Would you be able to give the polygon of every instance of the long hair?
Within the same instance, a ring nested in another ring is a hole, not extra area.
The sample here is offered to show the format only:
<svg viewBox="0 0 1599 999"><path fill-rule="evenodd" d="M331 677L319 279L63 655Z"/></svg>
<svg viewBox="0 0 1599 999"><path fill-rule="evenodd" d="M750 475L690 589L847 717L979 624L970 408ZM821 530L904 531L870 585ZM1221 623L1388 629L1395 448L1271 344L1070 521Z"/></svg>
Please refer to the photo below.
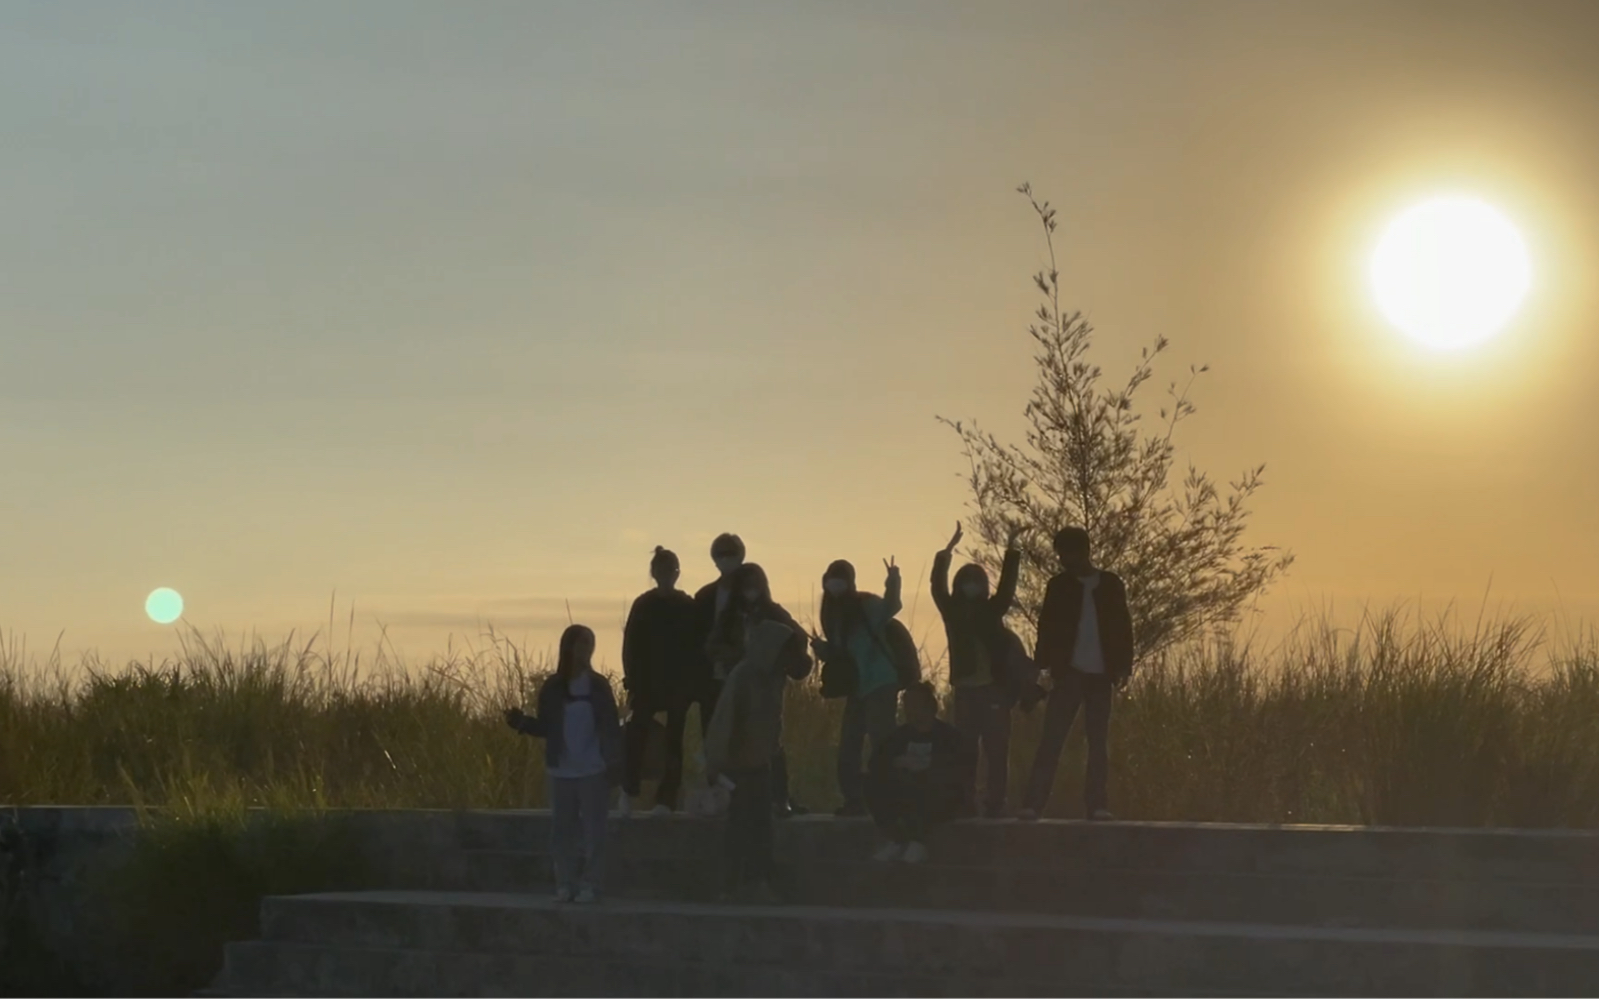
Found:
<svg viewBox="0 0 1599 999"><path fill-rule="evenodd" d="M591 629L583 625L573 624L563 631L559 642L557 667L555 676L565 689L569 689L570 682L577 669L575 650L579 641L585 637L589 640L592 649L595 636Z"/></svg>
<svg viewBox="0 0 1599 999"><path fill-rule="evenodd" d="M864 604L864 595L856 589L853 566L843 560L839 560L830 565L823 578L824 585L820 613L824 633L829 640L846 641L857 627L865 623ZM845 579L850 587L845 593L836 595L826 590L826 583L833 578ZM838 625L838 634L833 634L829 630L836 621Z"/></svg>
<svg viewBox="0 0 1599 999"><path fill-rule="evenodd" d="M961 567L955 574L951 587L953 596L959 599L964 599L963 587L966 582L980 582L982 586L982 599L986 599L990 594L989 579L986 571L979 565L975 563L969 563Z"/></svg>
<svg viewBox="0 0 1599 999"><path fill-rule="evenodd" d="M772 603L769 581L762 567L755 563L745 563L733 572L728 604L721 617L719 638L725 642L736 644L741 643L743 628L752 615L765 615ZM758 589L760 595L758 601L752 605L745 599L745 590L753 586Z"/></svg>

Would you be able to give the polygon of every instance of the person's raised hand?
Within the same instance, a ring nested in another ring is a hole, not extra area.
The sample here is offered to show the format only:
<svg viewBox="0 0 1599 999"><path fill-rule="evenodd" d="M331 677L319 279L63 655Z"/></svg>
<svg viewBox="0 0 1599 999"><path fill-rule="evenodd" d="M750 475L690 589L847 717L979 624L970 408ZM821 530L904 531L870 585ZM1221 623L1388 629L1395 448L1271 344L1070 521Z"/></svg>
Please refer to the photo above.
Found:
<svg viewBox="0 0 1599 999"><path fill-rule="evenodd" d="M955 530L949 542L944 550L947 552L953 552L963 538L963 527L958 520Z"/></svg>
<svg viewBox="0 0 1599 999"><path fill-rule="evenodd" d="M1008 529L1006 546L1008 551L1016 548L1018 540L1024 531L1023 527L1020 523L1012 522Z"/></svg>
<svg viewBox="0 0 1599 999"><path fill-rule="evenodd" d="M894 556L890 556L884 563L887 574L890 578L898 577L901 569L896 565Z"/></svg>

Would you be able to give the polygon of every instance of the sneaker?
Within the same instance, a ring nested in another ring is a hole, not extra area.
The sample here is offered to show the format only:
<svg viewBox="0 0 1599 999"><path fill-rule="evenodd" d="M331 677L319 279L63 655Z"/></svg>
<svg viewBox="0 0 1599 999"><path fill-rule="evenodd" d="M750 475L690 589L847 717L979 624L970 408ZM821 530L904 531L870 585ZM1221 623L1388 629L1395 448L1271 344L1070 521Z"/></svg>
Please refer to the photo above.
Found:
<svg viewBox="0 0 1599 999"><path fill-rule="evenodd" d="M577 904L595 904L598 900L598 892L591 886L582 886L576 894L574 901Z"/></svg>
<svg viewBox="0 0 1599 999"><path fill-rule="evenodd" d="M846 818L864 817L868 814L868 810L864 804L860 802L847 802L833 812L835 817Z"/></svg>
<svg viewBox="0 0 1599 999"><path fill-rule="evenodd" d="M778 894L770 884L765 882L760 882L750 886L746 897L749 905L772 906L781 904L782 900Z"/></svg>
<svg viewBox="0 0 1599 999"><path fill-rule="evenodd" d="M554 892L553 899L556 903L562 904L573 902L574 894L571 888L566 886L560 886Z"/></svg>
<svg viewBox="0 0 1599 999"><path fill-rule="evenodd" d="M993 806L985 806L982 811L982 818L990 820L995 820L1004 819L1008 813L1003 805L995 805Z"/></svg>
<svg viewBox="0 0 1599 999"><path fill-rule="evenodd" d="M889 842L882 847L871 857L875 862L888 863L901 859L905 848L901 843Z"/></svg>
<svg viewBox="0 0 1599 999"><path fill-rule="evenodd" d="M1037 810L1030 808L1023 808L1018 810L1015 816L1016 820L1029 822L1038 820L1039 816Z"/></svg>
<svg viewBox="0 0 1599 999"><path fill-rule="evenodd" d="M906 864L921 864L926 862L929 857L927 849L922 843L913 841L906 846L902 858Z"/></svg>
<svg viewBox="0 0 1599 999"><path fill-rule="evenodd" d="M664 803L657 803L649 814L653 817L659 818L671 816L674 810L668 805Z"/></svg>
<svg viewBox="0 0 1599 999"><path fill-rule="evenodd" d="M624 819L631 818L633 809L631 797L624 792L619 793L618 805L616 812L617 816Z"/></svg>
<svg viewBox="0 0 1599 999"><path fill-rule="evenodd" d="M1114 817L1112 813L1106 809L1102 808L1093 811L1089 817L1089 821L1102 822L1114 821Z"/></svg>

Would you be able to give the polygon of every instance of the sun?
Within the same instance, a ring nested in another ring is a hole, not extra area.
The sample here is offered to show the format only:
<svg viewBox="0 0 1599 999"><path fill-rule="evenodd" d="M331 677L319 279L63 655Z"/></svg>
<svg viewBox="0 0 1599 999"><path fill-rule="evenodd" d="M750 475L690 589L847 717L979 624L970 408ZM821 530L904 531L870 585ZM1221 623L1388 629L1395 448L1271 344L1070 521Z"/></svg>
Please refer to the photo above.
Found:
<svg viewBox="0 0 1599 999"><path fill-rule="evenodd" d="M1434 198L1410 208L1391 221L1371 256L1369 274L1374 297L1382 313L1395 327L1431 348L1454 351L1481 343L1502 329L1519 308L1531 285L1532 268L1525 244L1514 225L1498 209L1475 197L1457 195Z"/></svg>
<svg viewBox="0 0 1599 999"><path fill-rule="evenodd" d="M183 601L181 595L173 589L163 587L150 592L145 604L145 612L151 620L160 624L170 624L179 619L183 611Z"/></svg>

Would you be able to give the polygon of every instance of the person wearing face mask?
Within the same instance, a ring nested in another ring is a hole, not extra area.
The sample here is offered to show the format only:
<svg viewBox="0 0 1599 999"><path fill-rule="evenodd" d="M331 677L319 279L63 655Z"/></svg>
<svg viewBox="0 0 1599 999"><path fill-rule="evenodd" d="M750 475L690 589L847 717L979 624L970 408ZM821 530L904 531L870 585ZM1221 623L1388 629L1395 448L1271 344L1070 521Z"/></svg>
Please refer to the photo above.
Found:
<svg viewBox="0 0 1599 999"><path fill-rule="evenodd" d="M737 535L725 533L713 540L711 555L719 573L718 579L700 589L695 596L698 627L697 641L704 651L703 684L706 692L700 701L702 725L708 725L724 682L741 657L743 628L738 624L741 603L736 600L735 576L745 564L746 547ZM805 813L806 809L793 802L790 792L786 755L780 746L772 762L774 815L784 819Z"/></svg>
<svg viewBox="0 0 1599 999"><path fill-rule="evenodd" d="M947 638L950 681L954 692L954 726L984 758L985 783L982 814L997 818L1003 814L1009 776L1008 760L1012 687L1007 669L1011 656L1011 644L1003 622L1014 601L1020 568L1019 527L1011 527L997 589L990 595L987 574L981 566L967 563L955 575L953 593L948 576L954 551L964 535L959 522L947 546L935 555L931 582L933 598L943 620ZM971 801L976 801L974 768Z"/></svg>
<svg viewBox="0 0 1599 999"><path fill-rule="evenodd" d="M772 601L765 574L758 565L747 564L736 570L734 595L711 640L722 655L737 655L719 697L705 744L707 781L714 783L724 780L732 785L726 828L727 881L725 898L753 901L773 901L774 762L781 748L783 704L788 681L808 676L812 666L804 632L784 609Z"/></svg>
<svg viewBox="0 0 1599 999"><path fill-rule="evenodd" d="M1050 674L1054 685L1048 700L1042 736L1036 754L1020 819L1037 819L1047 803L1064 744L1080 707L1084 710L1088 747L1084 803L1088 819L1105 822L1113 817L1108 809L1108 734L1113 690L1126 683L1133 669L1134 635L1125 584L1116 574L1096 567L1092 561L1089 534L1080 527L1069 527L1058 532L1052 543L1063 570L1049 581L1039 615L1037 664Z"/></svg>
<svg viewBox="0 0 1599 999"><path fill-rule="evenodd" d="M857 591L855 566L844 560L833 561L824 574L821 613L823 637L812 637L812 648L822 665L823 695L847 697L841 724L837 762L837 777L843 803L836 813L840 817L867 816L863 768L867 739L876 751L895 729L900 678L884 632L889 622L902 609L900 572L891 559L884 562L887 573L883 597Z"/></svg>
<svg viewBox="0 0 1599 999"><path fill-rule="evenodd" d="M649 570L657 585L634 600L624 627L622 650L624 681L632 714L626 727L627 769L623 787L624 803L640 794L643 763L651 725L657 713L666 713L666 754L664 771L656 791L654 815L668 815L677 807L683 768L683 741L688 709L698 693L703 699L703 679L696 675L703 655L695 640L694 600L675 587L680 575L680 563L675 553L657 546ZM702 707L702 717L708 725L708 711Z"/></svg>

